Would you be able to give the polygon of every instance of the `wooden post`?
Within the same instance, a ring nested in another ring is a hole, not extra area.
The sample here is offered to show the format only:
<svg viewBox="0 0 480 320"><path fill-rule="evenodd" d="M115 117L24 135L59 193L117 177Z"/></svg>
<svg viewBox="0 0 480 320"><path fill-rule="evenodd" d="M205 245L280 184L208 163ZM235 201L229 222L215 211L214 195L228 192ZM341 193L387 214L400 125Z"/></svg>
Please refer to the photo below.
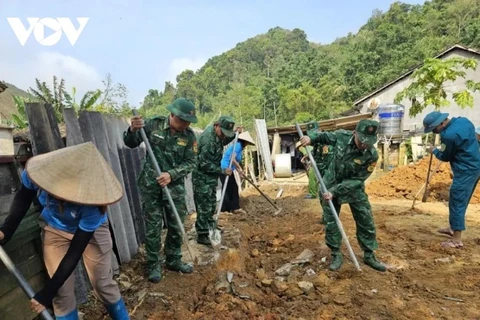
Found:
<svg viewBox="0 0 480 320"><path fill-rule="evenodd" d="M402 166L406 165L405 156L406 158L406 145L404 141L400 144L399 149L398 166Z"/></svg>
<svg viewBox="0 0 480 320"><path fill-rule="evenodd" d="M385 139L383 143L383 164L384 172L388 172L389 170L389 144L387 140Z"/></svg>

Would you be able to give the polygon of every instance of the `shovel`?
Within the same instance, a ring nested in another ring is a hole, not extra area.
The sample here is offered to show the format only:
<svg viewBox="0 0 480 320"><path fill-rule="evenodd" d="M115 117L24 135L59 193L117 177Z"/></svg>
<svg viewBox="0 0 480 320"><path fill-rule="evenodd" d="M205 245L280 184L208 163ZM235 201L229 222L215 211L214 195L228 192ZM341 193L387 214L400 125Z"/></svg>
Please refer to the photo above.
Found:
<svg viewBox="0 0 480 320"><path fill-rule="evenodd" d="M0 244L0 259L4 264L9 271L16 279L18 283L23 290L31 300L35 294L33 290L25 279L20 272L13 263L8 255ZM53 320L53 317L49 314L46 309L40 313L44 320Z"/></svg>
<svg viewBox="0 0 480 320"><path fill-rule="evenodd" d="M358 271L362 271L356 257L353 251L338 215L333 204L332 200L328 200L328 203L338 227L342 235L343 240L344 240L348 249L350 257ZM317 179L319 183L322 194L328 192L325 185L313 156L309 148L305 148L307 151L310 161L310 162L314 169ZM296 128L300 138L304 136L300 126L296 122Z"/></svg>
<svg viewBox="0 0 480 320"><path fill-rule="evenodd" d="M418 195L424 190L430 182L435 173L438 171L442 163L443 162L439 162L434 170L434 171L429 174L427 173L428 178L427 176L428 181L425 182L422 186L417 192L414 197L412 205L412 207L410 208L414 209ZM424 200L423 202L425 202Z"/></svg>
<svg viewBox="0 0 480 320"><path fill-rule="evenodd" d="M190 246L185 230L178 213L174 202L172 198L169 190L167 186L165 186L162 188L166 195L172 211L174 213L175 219L181 230L184 242L186 245L190 255L195 264L197 264L197 258L194 254ZM145 132L143 128L141 128L140 131L143 140L146 146L147 151L153 165L157 173L157 176L160 176L162 172L155 157ZM137 116L138 114L136 110L132 110L133 116Z"/></svg>
<svg viewBox="0 0 480 320"><path fill-rule="evenodd" d="M273 215L275 216L279 214L283 209L284 208L280 208L276 205L273 202L269 197L256 186L250 178L245 175L244 177L264 198L277 210Z"/></svg>
<svg viewBox="0 0 480 320"><path fill-rule="evenodd" d="M422 202L425 203L427 201L428 193L428 184L430 179L430 175L433 158L433 153L431 153L429 163L426 180L425 185L424 193L422 198Z"/></svg>
<svg viewBox="0 0 480 320"><path fill-rule="evenodd" d="M215 221L215 225L213 231L211 227L209 230L209 238L212 245L217 250L221 243L221 231L216 228L221 211L222 206L224 199L228 182L228 181L230 177L231 176L227 175L224 183L222 189L221 198L218 207L217 212L213 217ZM235 149L238 139L239 134L237 130L233 145L233 148L229 163L229 167L227 168L231 168L235 154Z"/></svg>

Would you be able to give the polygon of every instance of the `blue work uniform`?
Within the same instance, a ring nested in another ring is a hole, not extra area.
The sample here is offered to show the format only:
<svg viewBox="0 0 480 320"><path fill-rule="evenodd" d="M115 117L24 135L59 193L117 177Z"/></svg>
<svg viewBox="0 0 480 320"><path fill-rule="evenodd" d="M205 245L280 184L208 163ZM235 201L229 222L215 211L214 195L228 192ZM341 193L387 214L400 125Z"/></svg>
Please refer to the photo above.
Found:
<svg viewBox="0 0 480 320"><path fill-rule="evenodd" d="M48 195L45 191L41 190L40 194L38 198L40 203L43 207L42 215L48 225L56 229L69 233L74 234L78 228L86 232L95 232L102 224L106 223L108 219L107 215L102 213L97 206L80 205L67 202L64 203L63 212L60 212L59 206L59 201L53 197ZM25 187L31 190L39 190L39 187L32 182L28 176L25 170L22 171L21 178L22 182Z"/></svg>
<svg viewBox="0 0 480 320"><path fill-rule="evenodd" d="M223 155L221 162L221 168L224 170L229 167L230 160L233 150L233 142L226 150ZM242 160L242 154L243 148L242 144L238 141L235 145L235 155L236 155L235 159L239 164ZM232 162L232 166L229 168L233 171L237 170L236 169Z"/></svg>
<svg viewBox="0 0 480 320"><path fill-rule="evenodd" d="M465 230L465 216L468 205L478 182L480 178L480 152L474 126L467 118L461 117L452 118L440 134L442 145L441 149L435 149L433 153L439 161L450 162L453 173L453 181L450 189L449 202L449 220L451 229L455 231L461 231Z"/></svg>

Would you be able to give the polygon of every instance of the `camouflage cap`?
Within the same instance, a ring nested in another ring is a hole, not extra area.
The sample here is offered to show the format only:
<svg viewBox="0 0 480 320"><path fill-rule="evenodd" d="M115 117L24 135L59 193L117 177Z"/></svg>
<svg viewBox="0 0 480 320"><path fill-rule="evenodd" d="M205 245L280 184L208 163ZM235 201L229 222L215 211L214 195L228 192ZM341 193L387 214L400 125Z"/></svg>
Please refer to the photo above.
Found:
<svg viewBox="0 0 480 320"><path fill-rule="evenodd" d="M379 122L374 120L364 119L360 121L359 121L357 125L355 130L359 139L361 143L368 145L374 145L377 141L377 135L379 127Z"/></svg>
<svg viewBox="0 0 480 320"><path fill-rule="evenodd" d="M224 135L229 138L235 136L234 129L235 122L233 118L229 116L220 116L219 120L217 122L219 125Z"/></svg>
<svg viewBox="0 0 480 320"><path fill-rule="evenodd" d="M197 123L198 120L195 114L195 107L193 103L189 100L184 98L178 98L173 102L169 105L167 106L167 110L168 110L175 115L181 119L188 122L193 123Z"/></svg>

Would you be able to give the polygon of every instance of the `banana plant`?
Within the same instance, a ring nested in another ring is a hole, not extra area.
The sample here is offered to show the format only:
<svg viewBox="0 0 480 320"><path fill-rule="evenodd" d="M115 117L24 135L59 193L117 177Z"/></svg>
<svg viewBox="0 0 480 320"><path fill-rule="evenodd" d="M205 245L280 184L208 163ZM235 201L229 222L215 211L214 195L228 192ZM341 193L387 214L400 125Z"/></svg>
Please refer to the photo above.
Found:
<svg viewBox="0 0 480 320"><path fill-rule="evenodd" d="M17 113L12 114L12 119L14 122L16 127L20 129L22 129L28 127L28 123L26 114L25 109L25 102L30 102L24 100L28 100L22 97L12 95L15 105L17 112Z"/></svg>
<svg viewBox="0 0 480 320"><path fill-rule="evenodd" d="M79 104L77 103L75 98L77 89L74 86L72 89L72 94L65 93L65 98L67 107L75 109L77 112L83 110L96 110L96 104L101 96L103 92L101 90L89 91L85 93L81 100Z"/></svg>

